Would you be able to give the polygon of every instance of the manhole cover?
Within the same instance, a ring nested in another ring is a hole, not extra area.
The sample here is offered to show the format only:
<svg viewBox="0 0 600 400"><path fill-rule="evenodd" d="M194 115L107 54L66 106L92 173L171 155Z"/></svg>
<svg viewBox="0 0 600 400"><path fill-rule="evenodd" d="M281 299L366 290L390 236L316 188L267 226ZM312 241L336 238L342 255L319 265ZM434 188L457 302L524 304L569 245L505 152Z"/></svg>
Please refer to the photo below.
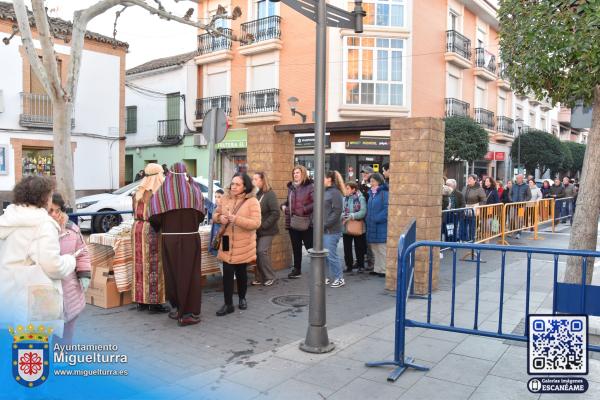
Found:
<svg viewBox="0 0 600 400"><path fill-rule="evenodd" d="M304 307L308 306L309 302L309 295L285 295L283 296L279 296L272 298L271 302L277 305L287 307Z"/></svg>

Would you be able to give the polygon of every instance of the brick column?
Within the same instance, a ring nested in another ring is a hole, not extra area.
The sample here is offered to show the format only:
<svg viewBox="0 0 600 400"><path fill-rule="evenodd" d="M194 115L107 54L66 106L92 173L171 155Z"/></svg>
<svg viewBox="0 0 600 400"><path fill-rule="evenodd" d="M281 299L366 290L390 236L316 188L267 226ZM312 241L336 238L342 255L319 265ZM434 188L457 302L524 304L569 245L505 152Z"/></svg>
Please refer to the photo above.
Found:
<svg viewBox="0 0 600 400"><path fill-rule="evenodd" d="M397 118L391 120L390 169L391 168L388 223L386 289L395 291L397 274L397 247L400 234L414 217L417 221L417 240L439 240L441 229L441 194L443 174L444 137L444 124L442 120L433 118ZM416 254L414 281L415 293L426 294L428 290L429 255L427 250L423 249ZM439 254L434 250L432 279L433 287L437 289L439 269Z"/></svg>
<svg viewBox="0 0 600 400"><path fill-rule="evenodd" d="M291 175L294 164L294 135L289 133L276 133L273 125L249 125L247 135L247 158L249 173L253 173L257 171L262 171L266 173L281 204L287 196L287 184L291 179ZM276 235L273 241L272 252L273 267L278 270L288 268L291 264L291 248L289 236L285 228L283 212L279 222L279 235Z"/></svg>

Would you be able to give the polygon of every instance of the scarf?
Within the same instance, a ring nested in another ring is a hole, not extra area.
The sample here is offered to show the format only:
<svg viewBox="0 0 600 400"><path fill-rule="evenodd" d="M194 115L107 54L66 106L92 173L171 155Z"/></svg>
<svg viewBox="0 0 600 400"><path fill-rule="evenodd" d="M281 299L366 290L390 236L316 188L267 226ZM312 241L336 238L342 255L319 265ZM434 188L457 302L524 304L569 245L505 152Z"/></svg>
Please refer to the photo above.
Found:
<svg viewBox="0 0 600 400"><path fill-rule="evenodd" d="M361 207L360 202L360 195L358 191L355 191L354 193L346 197L346 199L344 209L344 215L348 215L352 213L356 213L360 211ZM353 202L353 210L351 211L349 207L349 203L351 199Z"/></svg>
<svg viewBox="0 0 600 400"><path fill-rule="evenodd" d="M163 169L160 165L153 163L149 163L144 170L145 177L141 181L135 193L136 202L137 201L141 200L145 192L145 191L149 191L153 194L156 193L163 183L165 179Z"/></svg>
<svg viewBox="0 0 600 400"><path fill-rule="evenodd" d="M155 215L178 209L195 209L204 214L205 212L204 199L200 187L192 178L187 176L187 170L182 161L174 164L161 187L152 197L150 215Z"/></svg>

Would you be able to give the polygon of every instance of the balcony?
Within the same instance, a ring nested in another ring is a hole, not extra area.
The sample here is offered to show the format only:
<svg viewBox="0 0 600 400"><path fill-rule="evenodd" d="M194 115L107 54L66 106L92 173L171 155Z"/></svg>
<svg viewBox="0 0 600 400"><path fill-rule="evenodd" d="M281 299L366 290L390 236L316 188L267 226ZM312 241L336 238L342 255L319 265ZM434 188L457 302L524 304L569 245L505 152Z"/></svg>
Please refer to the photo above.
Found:
<svg viewBox="0 0 600 400"><path fill-rule="evenodd" d="M462 69L467 69L471 67L471 40L455 30L448 30L446 33L446 51L444 55L446 61Z"/></svg>
<svg viewBox="0 0 600 400"><path fill-rule="evenodd" d="M508 136L514 136L514 120L511 118L503 116L498 116L497 119L497 130L498 132Z"/></svg>
<svg viewBox="0 0 600 400"><path fill-rule="evenodd" d="M171 145L179 144L183 138L181 131L181 119L170 119L168 120L159 120L157 125L158 129L158 133L157 137L158 141L164 144Z"/></svg>
<svg viewBox="0 0 600 400"><path fill-rule="evenodd" d="M239 111L238 122L243 123L250 123L272 121L278 121L281 119L279 98L279 89L267 89L265 90L253 91L240 93L239 103Z"/></svg>
<svg viewBox="0 0 600 400"><path fill-rule="evenodd" d="M196 101L196 120L202 120L208 111L213 108L221 108L225 113L228 117L231 113L231 96L225 95L223 96L216 96L198 99Z"/></svg>
<svg viewBox="0 0 600 400"><path fill-rule="evenodd" d="M28 93L20 92L21 102L21 113L19 119L19 124L23 127L52 129L53 125L53 111L52 102L49 96L44 94ZM73 118L71 121L71 126L73 129L75 123Z"/></svg>
<svg viewBox="0 0 600 400"><path fill-rule="evenodd" d="M494 122L494 114L493 112L483 108L475 108L474 111L475 121L481 125L486 129L493 130L495 126Z"/></svg>
<svg viewBox="0 0 600 400"><path fill-rule="evenodd" d="M485 80L490 81L496 80L496 57L492 54L483 48L475 48L475 62L474 75L478 76Z"/></svg>
<svg viewBox="0 0 600 400"><path fill-rule="evenodd" d="M240 54L249 55L270 51L282 49L281 32L281 16L271 16L241 24L241 32L242 37L246 42L241 44L239 50Z"/></svg>
<svg viewBox="0 0 600 400"><path fill-rule="evenodd" d="M507 91L511 89L510 87L510 83L506 72L506 64L502 63L498 63L497 66L498 78L496 82L498 87Z"/></svg>
<svg viewBox="0 0 600 400"><path fill-rule="evenodd" d="M469 112L470 104L466 102L453 98L446 98L445 101L446 106L445 113L447 117L454 116L458 116L469 117Z"/></svg>
<svg viewBox="0 0 600 400"><path fill-rule="evenodd" d="M232 34L232 30L228 28L221 28L220 31L226 36L215 35L217 34L206 33L198 36L198 49L199 55L195 58L196 64L205 64L229 60L233 58L233 54L231 50L232 46L231 36Z"/></svg>

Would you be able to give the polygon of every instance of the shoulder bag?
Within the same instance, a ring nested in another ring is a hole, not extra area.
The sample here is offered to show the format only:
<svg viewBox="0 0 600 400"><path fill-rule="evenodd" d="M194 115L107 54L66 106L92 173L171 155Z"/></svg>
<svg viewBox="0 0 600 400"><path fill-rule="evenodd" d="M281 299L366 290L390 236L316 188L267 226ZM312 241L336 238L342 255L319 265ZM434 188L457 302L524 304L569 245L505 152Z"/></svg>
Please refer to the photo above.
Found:
<svg viewBox="0 0 600 400"><path fill-rule="evenodd" d="M291 198L291 192L289 197L290 213L290 228L299 231L305 231L309 229L311 220L309 216L300 216L293 214L293 204Z"/></svg>

